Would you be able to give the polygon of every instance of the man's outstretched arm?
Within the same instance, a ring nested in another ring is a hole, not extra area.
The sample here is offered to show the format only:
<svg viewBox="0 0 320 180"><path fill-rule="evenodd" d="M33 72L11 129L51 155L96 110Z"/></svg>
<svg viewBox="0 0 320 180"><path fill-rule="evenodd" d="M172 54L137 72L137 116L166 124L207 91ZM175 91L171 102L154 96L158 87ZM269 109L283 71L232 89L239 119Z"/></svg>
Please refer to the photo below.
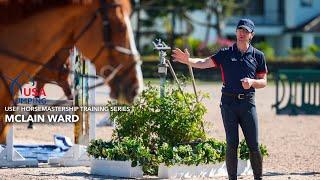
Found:
<svg viewBox="0 0 320 180"><path fill-rule="evenodd" d="M173 52L172 56L174 59L174 60L184 64L188 64L192 66L193 67L202 69L215 67L215 65L211 59L210 57L202 59L200 58L190 58L190 55L187 49L184 50L184 52L182 51L178 48L176 48Z"/></svg>

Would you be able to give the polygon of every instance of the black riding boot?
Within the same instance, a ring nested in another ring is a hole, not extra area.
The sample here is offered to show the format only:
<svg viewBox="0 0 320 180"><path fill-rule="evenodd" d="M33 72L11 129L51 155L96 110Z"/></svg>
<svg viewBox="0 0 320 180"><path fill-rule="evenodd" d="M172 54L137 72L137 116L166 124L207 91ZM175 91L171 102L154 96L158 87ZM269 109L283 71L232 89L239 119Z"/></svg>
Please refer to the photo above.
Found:
<svg viewBox="0 0 320 180"><path fill-rule="evenodd" d="M262 178L262 156L260 152L261 151L258 151L254 152L250 152L250 160L254 176L254 180L261 180Z"/></svg>
<svg viewBox="0 0 320 180"><path fill-rule="evenodd" d="M227 145L226 158L226 163L227 169L229 180L237 180L237 166L238 162L237 155L237 148L228 147Z"/></svg>

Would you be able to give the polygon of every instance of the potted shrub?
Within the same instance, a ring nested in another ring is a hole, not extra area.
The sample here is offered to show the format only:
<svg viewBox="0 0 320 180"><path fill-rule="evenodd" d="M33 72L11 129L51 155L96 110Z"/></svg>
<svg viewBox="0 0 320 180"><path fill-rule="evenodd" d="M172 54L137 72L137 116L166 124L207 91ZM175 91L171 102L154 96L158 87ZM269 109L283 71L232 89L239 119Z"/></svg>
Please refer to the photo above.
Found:
<svg viewBox="0 0 320 180"><path fill-rule="evenodd" d="M225 162L226 144L225 142L218 141L214 139L210 139L203 142L198 143L194 143L186 145L181 145L173 147L168 145L169 144L164 144L159 148L157 156L159 159L160 165L158 174L159 178L199 178L219 176L227 176L227 171ZM249 149L247 145L243 139L240 143L239 150L238 170L237 175L248 175L252 174L252 171L249 159ZM267 156L268 154L265 146L260 145L260 149L263 156Z"/></svg>
<svg viewBox="0 0 320 180"><path fill-rule="evenodd" d="M225 166L223 162L225 155L225 143L217 141L213 139L209 139L209 140L202 142L180 145L172 147L165 143L159 148L157 156L158 156L160 164L158 174L159 178L196 178L211 177L219 175L226 175Z"/></svg>
<svg viewBox="0 0 320 180"><path fill-rule="evenodd" d="M91 141L88 147L87 151L89 155L95 158L92 162L91 167L91 173L93 174L109 176L124 177L135 178L139 178L143 177L143 167L150 162L151 158L150 150L142 144L142 140L134 140L129 138L125 138L121 141L116 142L110 141L111 142L106 142L100 139Z"/></svg>

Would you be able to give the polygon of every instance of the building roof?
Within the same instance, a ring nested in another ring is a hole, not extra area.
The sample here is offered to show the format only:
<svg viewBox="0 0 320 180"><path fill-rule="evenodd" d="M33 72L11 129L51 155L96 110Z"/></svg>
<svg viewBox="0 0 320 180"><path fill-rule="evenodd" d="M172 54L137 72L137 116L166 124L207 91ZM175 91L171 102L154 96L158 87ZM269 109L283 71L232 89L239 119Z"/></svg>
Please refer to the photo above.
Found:
<svg viewBox="0 0 320 180"><path fill-rule="evenodd" d="M320 32L320 14L318 14L318 15L297 26L293 28L289 28L285 31L288 32Z"/></svg>

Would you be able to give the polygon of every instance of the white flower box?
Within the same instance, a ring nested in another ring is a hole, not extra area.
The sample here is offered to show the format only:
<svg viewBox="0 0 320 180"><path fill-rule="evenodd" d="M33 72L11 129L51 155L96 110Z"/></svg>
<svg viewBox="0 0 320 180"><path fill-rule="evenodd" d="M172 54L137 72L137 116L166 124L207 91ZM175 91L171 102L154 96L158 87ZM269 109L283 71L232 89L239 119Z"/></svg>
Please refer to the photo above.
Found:
<svg viewBox="0 0 320 180"><path fill-rule="evenodd" d="M253 175L253 172L251 166L250 160L238 160L237 175Z"/></svg>
<svg viewBox="0 0 320 180"><path fill-rule="evenodd" d="M169 167L164 164L160 164L158 172L158 177L162 179L162 178L169 179L193 178L203 178L208 177L223 176L227 176L227 171L226 167L225 162L224 163L210 164L201 164L197 166L195 165L187 166L189 165L177 165L171 166ZM237 174L240 175L251 175L252 173L251 164L250 166L250 161L239 160L238 163L238 167Z"/></svg>
<svg viewBox="0 0 320 180"><path fill-rule="evenodd" d="M142 178L143 176L142 166L131 167L131 161L117 161L109 160L97 159L93 159L91 163L91 174L101 175L106 176L123 177L128 178Z"/></svg>

